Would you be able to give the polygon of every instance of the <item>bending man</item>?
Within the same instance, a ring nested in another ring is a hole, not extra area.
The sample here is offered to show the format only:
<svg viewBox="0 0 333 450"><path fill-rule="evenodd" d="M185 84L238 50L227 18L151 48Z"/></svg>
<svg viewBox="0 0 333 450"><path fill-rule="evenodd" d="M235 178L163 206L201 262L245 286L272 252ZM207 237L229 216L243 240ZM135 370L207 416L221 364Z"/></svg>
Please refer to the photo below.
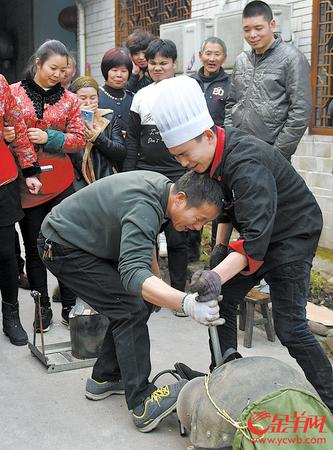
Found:
<svg viewBox="0 0 333 450"><path fill-rule="evenodd" d="M200 230L202 226L217 216L221 202L221 194L218 184L207 175L200 175L192 172L183 176L174 184L163 175L146 171L134 171L129 173L117 174L97 181L66 199L54 208L43 223L39 240L39 252L47 268L59 279L96 310L109 318L110 324L106 334L101 353L94 367L92 377L87 383L86 396L95 400L104 398L109 394L125 391L128 408L133 411L134 422L140 431L147 432L156 427L160 421L175 409L178 394L183 385L183 381L158 389L148 381L150 373L150 345L147 323L153 305L181 310L198 322L207 325L221 323L217 299L204 303L197 303L195 294L187 294L169 286L153 274L151 267L156 266L155 245L157 234L171 220L177 231Z"/></svg>

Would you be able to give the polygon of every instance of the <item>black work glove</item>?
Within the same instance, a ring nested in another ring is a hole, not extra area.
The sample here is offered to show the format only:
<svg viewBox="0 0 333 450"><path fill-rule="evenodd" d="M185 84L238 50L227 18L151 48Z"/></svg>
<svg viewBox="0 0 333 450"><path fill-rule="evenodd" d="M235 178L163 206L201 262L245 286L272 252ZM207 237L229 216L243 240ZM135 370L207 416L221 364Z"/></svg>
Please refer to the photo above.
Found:
<svg viewBox="0 0 333 450"><path fill-rule="evenodd" d="M221 290L221 280L219 276L216 272L212 271L204 270L199 270L194 273L192 277L190 286L191 292L197 292L199 296L196 301L202 302L206 302L219 299L220 294Z"/></svg>
<svg viewBox="0 0 333 450"><path fill-rule="evenodd" d="M228 248L226 245L222 244L218 244L216 245L215 245L211 253L210 259L209 261L210 269L214 268L218 265L225 259L228 254Z"/></svg>

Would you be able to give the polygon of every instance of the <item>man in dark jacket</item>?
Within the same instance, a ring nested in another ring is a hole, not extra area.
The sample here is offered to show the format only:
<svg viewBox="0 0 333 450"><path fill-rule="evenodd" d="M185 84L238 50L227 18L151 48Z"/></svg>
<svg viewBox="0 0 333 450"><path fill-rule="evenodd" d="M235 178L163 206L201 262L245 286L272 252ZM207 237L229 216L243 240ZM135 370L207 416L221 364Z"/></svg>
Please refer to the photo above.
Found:
<svg viewBox="0 0 333 450"><path fill-rule="evenodd" d="M226 108L226 116L225 125L239 128L257 137L270 144L279 151L289 160L296 150L297 146L307 127L311 114L311 90L310 67L306 57L294 46L283 42L281 38L274 34L276 24L270 7L264 1L252 1L245 6L243 13L243 31L245 40L252 47L252 51L245 51L237 57L231 80L230 92Z"/></svg>
<svg viewBox="0 0 333 450"><path fill-rule="evenodd" d="M155 249L157 234L170 220L178 231L190 229L200 230L203 225L217 216L221 200L219 185L206 175L188 173L174 184L163 175L146 171L135 172L106 177L75 193L53 209L43 222L38 244L40 256L53 274L96 310L108 317L110 321L101 352L94 366L92 377L87 381L86 395L89 399L100 400L112 394L125 392L128 408L133 411L133 421L141 432L149 432L157 426L161 420L175 409L178 394L183 385L183 381L159 389L148 381L151 369L150 358L150 344L147 323L153 305L181 310L198 322L207 325L221 324L217 300L201 303L196 301L197 294L187 294L169 286L159 278Z"/></svg>
<svg viewBox="0 0 333 450"><path fill-rule="evenodd" d="M213 120L215 125L222 126L224 125L226 103L229 92L230 82L230 78L224 70L222 66L227 56L227 49L224 41L217 37L209 37L202 43L199 55L201 61L203 65L196 74L192 76L199 84L205 96L209 112ZM200 251L201 235L197 233L189 233L189 256L194 255L194 259L199 259ZM212 224L212 236L211 238L212 248L215 244L217 224L215 220Z"/></svg>
<svg viewBox="0 0 333 450"><path fill-rule="evenodd" d="M278 337L298 363L327 406L333 411L333 378L332 367L324 351L309 329L306 317L306 308L312 260L316 250L322 227L322 216L318 204L301 177L281 154L275 151L274 147L238 129L214 127L201 91L196 83L188 77L179 77L172 80L165 80L155 90L156 101L152 109L152 116L169 151L182 165L200 173L209 171L210 176L219 182L224 197L223 210L219 222L216 243L212 256L214 269L197 274L194 289L207 298L213 298L221 291L223 298L220 308L221 316L226 319L226 325L218 329L222 351L237 346L237 326L236 317L237 307L250 289L264 277L270 287L275 329ZM239 238L229 243L230 231L233 226L239 233Z"/></svg>
<svg viewBox="0 0 333 450"><path fill-rule="evenodd" d="M227 56L227 51L225 43L220 38L214 37L209 37L202 43L199 55L201 61L203 65L192 77L198 82L203 92L204 92L209 112L213 120L215 125L223 126L224 122L226 101L229 91L230 79L228 75L224 70L222 65Z"/></svg>

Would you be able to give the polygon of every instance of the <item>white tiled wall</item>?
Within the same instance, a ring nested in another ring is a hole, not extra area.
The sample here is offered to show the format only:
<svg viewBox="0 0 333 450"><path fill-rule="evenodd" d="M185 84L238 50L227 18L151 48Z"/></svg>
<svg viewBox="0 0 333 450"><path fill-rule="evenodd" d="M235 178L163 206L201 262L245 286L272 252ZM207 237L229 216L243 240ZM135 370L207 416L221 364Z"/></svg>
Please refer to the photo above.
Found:
<svg viewBox="0 0 333 450"><path fill-rule="evenodd" d="M114 0L85 0L84 4L85 12L86 42L86 61L91 67L91 74L98 82L102 82L103 78L100 69L101 60L105 52L109 49L115 46L115 4Z"/></svg>

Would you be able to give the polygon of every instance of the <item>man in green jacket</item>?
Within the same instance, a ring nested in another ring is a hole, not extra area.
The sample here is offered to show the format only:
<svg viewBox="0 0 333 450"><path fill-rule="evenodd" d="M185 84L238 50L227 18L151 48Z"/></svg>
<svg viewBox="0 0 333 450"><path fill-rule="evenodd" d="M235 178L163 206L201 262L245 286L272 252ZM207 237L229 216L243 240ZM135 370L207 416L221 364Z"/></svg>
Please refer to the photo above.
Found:
<svg viewBox="0 0 333 450"><path fill-rule="evenodd" d="M114 393L125 393L128 408L133 411L134 422L140 431L147 432L155 428L161 420L175 409L178 395L185 380L159 389L148 381L151 369L150 360L150 346L147 323L153 305L181 310L201 324L208 325L221 324L217 299L204 303L196 302L197 294L187 294L171 287L162 281L159 277L154 245L158 234L171 220L176 231L199 230L218 215L222 199L218 184L208 176L189 172L174 183L161 174L147 171L135 171L104 178L83 189L66 199L54 208L43 222L39 242L39 252L47 268L60 280L96 310L109 318L110 322L100 355L94 367L92 377L87 381L86 396L96 401Z"/></svg>

